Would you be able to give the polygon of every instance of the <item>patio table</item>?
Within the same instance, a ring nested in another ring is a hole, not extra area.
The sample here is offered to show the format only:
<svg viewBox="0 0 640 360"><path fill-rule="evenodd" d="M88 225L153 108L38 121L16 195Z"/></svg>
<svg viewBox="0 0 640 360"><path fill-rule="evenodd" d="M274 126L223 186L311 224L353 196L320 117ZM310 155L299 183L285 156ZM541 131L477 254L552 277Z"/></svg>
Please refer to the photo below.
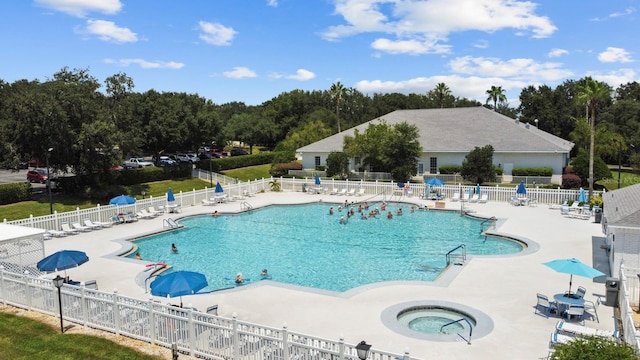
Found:
<svg viewBox="0 0 640 360"><path fill-rule="evenodd" d="M577 298L573 297L573 294L560 293L554 295L554 299L558 302L558 309L560 314L564 313L568 310L571 305L580 305L584 306L585 301L584 298Z"/></svg>

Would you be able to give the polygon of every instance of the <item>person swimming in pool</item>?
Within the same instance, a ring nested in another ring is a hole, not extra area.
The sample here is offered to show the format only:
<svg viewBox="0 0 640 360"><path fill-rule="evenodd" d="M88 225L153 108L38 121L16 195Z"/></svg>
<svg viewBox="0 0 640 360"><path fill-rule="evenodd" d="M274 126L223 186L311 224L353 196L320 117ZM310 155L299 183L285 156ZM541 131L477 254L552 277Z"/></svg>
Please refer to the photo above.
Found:
<svg viewBox="0 0 640 360"><path fill-rule="evenodd" d="M330 215L333 215L334 213L333 207L330 207L329 212Z"/></svg>
<svg viewBox="0 0 640 360"><path fill-rule="evenodd" d="M387 216L388 219L392 219L393 217L393 213L392 215L391 211L388 211Z"/></svg>
<svg viewBox="0 0 640 360"><path fill-rule="evenodd" d="M243 273L239 273L236 275L235 282L237 284L242 284L244 281L242 274Z"/></svg>
<svg viewBox="0 0 640 360"><path fill-rule="evenodd" d="M268 271L266 268L264 269L263 269L260 276L264 278L269 276Z"/></svg>
<svg viewBox="0 0 640 360"><path fill-rule="evenodd" d="M171 248L171 252L176 253L178 252L178 249L174 243L172 243Z"/></svg>

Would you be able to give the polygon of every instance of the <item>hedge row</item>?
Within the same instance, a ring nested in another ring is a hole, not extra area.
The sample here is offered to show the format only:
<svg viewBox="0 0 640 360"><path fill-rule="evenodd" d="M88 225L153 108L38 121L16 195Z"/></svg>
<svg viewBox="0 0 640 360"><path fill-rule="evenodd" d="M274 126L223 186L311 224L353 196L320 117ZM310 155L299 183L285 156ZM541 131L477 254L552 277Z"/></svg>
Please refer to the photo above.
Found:
<svg viewBox="0 0 640 360"><path fill-rule="evenodd" d="M18 182L16 183L0 184L0 205L10 204L18 202L31 200L31 185L27 182Z"/></svg>
<svg viewBox="0 0 640 360"><path fill-rule="evenodd" d="M462 165L444 165L439 168L440 175L441 174L457 174L461 173L462 169ZM503 169L500 167L495 167L495 171L496 175L501 176L503 173Z"/></svg>
<svg viewBox="0 0 640 360"><path fill-rule="evenodd" d="M513 176L552 176L553 174L553 169L548 167L542 167L538 168L513 168L512 173Z"/></svg>
<svg viewBox="0 0 640 360"><path fill-rule="evenodd" d="M266 153L251 155L237 156L218 159L204 160L200 161L197 166L202 169L207 171L211 170L213 172L220 172L226 170L259 165L270 164L278 153L274 152Z"/></svg>

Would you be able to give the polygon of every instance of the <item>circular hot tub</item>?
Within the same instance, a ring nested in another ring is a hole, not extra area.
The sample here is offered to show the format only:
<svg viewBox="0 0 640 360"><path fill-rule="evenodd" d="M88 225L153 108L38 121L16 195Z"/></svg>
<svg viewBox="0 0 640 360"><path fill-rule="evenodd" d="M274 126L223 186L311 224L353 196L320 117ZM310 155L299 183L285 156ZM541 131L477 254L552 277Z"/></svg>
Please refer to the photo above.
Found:
<svg viewBox="0 0 640 360"><path fill-rule="evenodd" d="M436 341L469 341L485 336L493 330L493 322L487 315L477 310L461 304L443 301L417 301L394 305L384 310L381 316L384 324L392 330L403 335L420 339Z"/></svg>

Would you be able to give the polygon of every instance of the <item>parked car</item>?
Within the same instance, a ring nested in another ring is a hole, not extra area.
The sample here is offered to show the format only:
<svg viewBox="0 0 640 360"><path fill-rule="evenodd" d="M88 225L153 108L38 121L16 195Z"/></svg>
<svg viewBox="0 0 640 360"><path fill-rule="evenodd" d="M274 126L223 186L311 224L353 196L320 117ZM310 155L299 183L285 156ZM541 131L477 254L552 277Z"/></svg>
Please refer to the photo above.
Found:
<svg viewBox="0 0 640 360"><path fill-rule="evenodd" d="M47 181L48 177L48 173L46 169L34 169L28 171L26 177L29 182L35 182L44 183Z"/></svg>
<svg viewBox="0 0 640 360"><path fill-rule="evenodd" d="M199 159L202 160L208 160L214 158L214 156L210 153L200 153L198 156Z"/></svg>
<svg viewBox="0 0 640 360"><path fill-rule="evenodd" d="M175 155L177 160L181 163L186 163L191 162L191 160L189 156L187 154L183 153L180 153Z"/></svg>
<svg viewBox="0 0 640 360"><path fill-rule="evenodd" d="M161 156L160 159L160 163L159 161L160 166L177 166L178 164L178 162L172 159L168 156Z"/></svg>
<svg viewBox="0 0 640 360"><path fill-rule="evenodd" d="M192 164L196 163L200 161L199 157L194 153L187 153L188 158L189 156L190 161Z"/></svg>
<svg viewBox="0 0 640 360"><path fill-rule="evenodd" d="M124 166L126 167L124 168L136 168L151 167L155 165L151 162L145 161L144 158L139 157L141 158L131 158L125 162Z"/></svg>
<svg viewBox="0 0 640 360"><path fill-rule="evenodd" d="M242 149L232 149L230 153L231 156L237 156L248 155L248 152Z"/></svg>

